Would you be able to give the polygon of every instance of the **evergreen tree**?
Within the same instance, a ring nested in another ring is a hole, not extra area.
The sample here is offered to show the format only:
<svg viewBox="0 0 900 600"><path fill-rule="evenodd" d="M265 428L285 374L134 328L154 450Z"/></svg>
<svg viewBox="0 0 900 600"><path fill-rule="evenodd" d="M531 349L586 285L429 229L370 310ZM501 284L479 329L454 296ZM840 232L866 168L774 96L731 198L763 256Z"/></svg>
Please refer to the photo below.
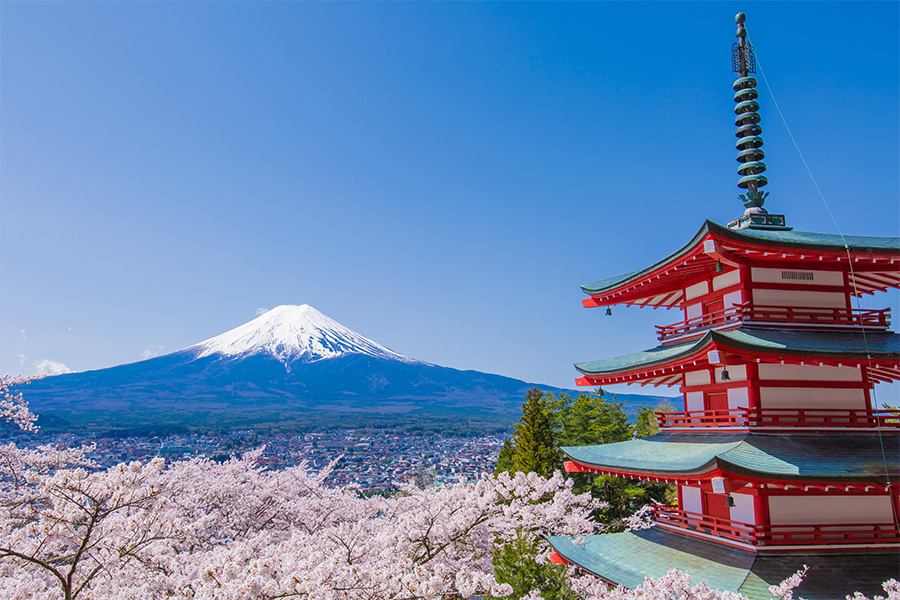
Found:
<svg viewBox="0 0 900 600"><path fill-rule="evenodd" d="M666 413L673 412L677 409L667 400L661 400L654 409L648 405L642 406L636 420L635 431L635 437L639 438L654 435L659 432L659 426L656 415L657 412Z"/></svg>
<svg viewBox="0 0 900 600"><path fill-rule="evenodd" d="M516 426L512 439L506 442L498 458L496 472L533 472L545 477L551 476L553 472L561 467L560 457L556 447L554 427L555 419L551 407L545 399L542 391L533 387L526 395L526 401L522 407L522 415Z"/></svg>
<svg viewBox="0 0 900 600"><path fill-rule="evenodd" d="M560 394L558 398L551 397L549 401L558 424L557 431L557 446L575 446L603 444L627 440L632 437L633 430L628 421L623 402L616 401L614 397L608 398L601 388L593 393L580 393L573 398L567 394Z"/></svg>
<svg viewBox="0 0 900 600"><path fill-rule="evenodd" d="M541 564L535 558L540 551L541 541L535 537L518 536L514 539L495 547L493 559L495 577L498 583L512 585L513 593L507 598L524 598L533 590L540 590L542 598L546 600L577 600L578 596L567 587L566 567L550 563Z"/></svg>

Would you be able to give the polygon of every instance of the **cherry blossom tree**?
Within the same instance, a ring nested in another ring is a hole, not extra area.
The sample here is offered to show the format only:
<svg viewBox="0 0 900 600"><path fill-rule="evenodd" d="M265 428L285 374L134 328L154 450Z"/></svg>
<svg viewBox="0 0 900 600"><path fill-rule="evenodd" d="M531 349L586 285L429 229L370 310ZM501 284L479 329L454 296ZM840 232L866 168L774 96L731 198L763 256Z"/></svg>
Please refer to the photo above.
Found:
<svg viewBox="0 0 900 600"><path fill-rule="evenodd" d="M29 452L8 444L0 448L2 491L0 498L0 598L216 598L289 598L380 599L466 598L475 595L508 596L512 588L496 582L491 562L494 546L525 535L537 540L550 531L575 534L593 531L589 497L575 495L560 473L548 479L532 474L487 476L475 482L424 489L408 486L393 498L362 498L353 488L329 488L323 484L327 471L313 474L303 466L271 471L258 466L259 451L222 463L201 459L166 464L160 459L97 470L87 458L91 447L61 451L46 446Z"/></svg>
<svg viewBox="0 0 900 600"><path fill-rule="evenodd" d="M27 402L23 398L22 392L11 394L10 390L20 386L28 384L42 376L27 377L4 375L0 377L0 420L8 423L25 431L37 431L35 423L38 417L29 410Z"/></svg>
<svg viewBox="0 0 900 600"><path fill-rule="evenodd" d="M94 446L66 449L44 446L31 450L11 444L0 446L0 599L139 600L159 598L202 600L270 600L286 598L325 600L445 600L481 597L539 600L573 596L585 600L740 600L740 594L712 590L704 583L692 584L689 575L675 571L632 590L611 588L598 579L548 563L547 533L580 536L597 532L590 516L596 505L587 494L574 494L571 483L558 472L549 477L522 473L485 476L475 482L423 489L408 485L392 498L364 497L352 487L332 488L325 485L330 467L314 474L304 465L274 471L260 465L261 449L222 463L200 458L166 464L161 458L101 468L89 458ZM506 548L529 548L538 564L559 569L563 588L529 590L500 581L493 559ZM22 380L3 379L0 417L28 430L35 420L19 396L7 391ZM774 598L790 600L803 572L770 589ZM884 584L888 599L900 600L900 584L892 580ZM646 525L639 515L634 526ZM858 594L850 600L868 600Z"/></svg>

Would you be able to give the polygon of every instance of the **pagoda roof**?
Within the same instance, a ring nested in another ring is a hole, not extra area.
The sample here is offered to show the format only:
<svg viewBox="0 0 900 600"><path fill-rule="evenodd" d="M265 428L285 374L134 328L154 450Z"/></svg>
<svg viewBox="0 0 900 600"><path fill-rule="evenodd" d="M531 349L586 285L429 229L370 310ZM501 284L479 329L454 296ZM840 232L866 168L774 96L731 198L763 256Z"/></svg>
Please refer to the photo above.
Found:
<svg viewBox="0 0 900 600"><path fill-rule="evenodd" d="M574 364L575 368L586 376L578 380L579 385L601 385L642 381L656 385L673 385L680 384L682 371L709 366L708 350L722 350L744 362L781 362L801 364L857 364L867 369L874 380L885 381L900 378L900 334L889 332L872 333L777 329L744 326L726 331L709 330L702 337L682 343L669 343L647 350L618 357Z"/></svg>
<svg viewBox="0 0 900 600"><path fill-rule="evenodd" d="M847 252L852 257L854 274L848 283L861 294L900 286L897 264L900 260L900 237L848 236L796 231L745 229L735 230L707 220L688 244L647 268L583 285L582 290L591 297L582 302L587 307L623 304L672 308L684 301L682 288L689 282L714 272L717 262L730 269L742 265L809 268L847 264Z"/></svg>
<svg viewBox="0 0 900 600"><path fill-rule="evenodd" d="M886 552L760 554L673 532L657 527L640 531L585 536L583 544L575 545L571 537L551 536L547 538L554 550L566 560L611 583L634 589L648 577L658 579L674 568L690 573L694 584L706 581L710 588L741 593L751 600L770 600L769 586L777 585L807 565L809 570L794 595L809 600L838 600L859 591L869 597L884 593L881 583L896 576L900 553Z"/></svg>
<svg viewBox="0 0 900 600"><path fill-rule="evenodd" d="M888 442L884 444L884 463L882 459L882 442L877 434L793 434L661 433L650 437L609 444L561 448L581 468L603 472L641 477L648 476L676 479L703 478L714 473L727 473L759 480L821 481L835 482L885 482L885 461L892 480L900 474L900 444L895 433L887 434Z"/></svg>

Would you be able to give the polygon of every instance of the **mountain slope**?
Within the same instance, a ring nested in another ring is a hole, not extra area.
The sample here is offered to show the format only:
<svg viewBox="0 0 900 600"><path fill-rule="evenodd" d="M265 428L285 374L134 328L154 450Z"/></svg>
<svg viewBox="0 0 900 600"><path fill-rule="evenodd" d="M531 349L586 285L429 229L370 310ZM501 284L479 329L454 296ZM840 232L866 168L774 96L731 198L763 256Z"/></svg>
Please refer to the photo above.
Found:
<svg viewBox="0 0 900 600"><path fill-rule="evenodd" d="M34 382L24 390L34 412L78 425L121 426L187 425L217 427L235 427L269 424L301 429L323 424L412 422L417 420L440 419L507 427L518 418L524 395L532 387L564 391L503 376L433 365L399 354L345 327L308 306L280 306L243 325L201 343L161 357L105 369L50 377Z"/></svg>
<svg viewBox="0 0 900 600"><path fill-rule="evenodd" d="M420 362L395 352L347 328L305 304L300 306L288 305L278 306L247 323L215 337L185 349L186 352L195 352L197 358L212 356L244 357L261 354L274 357L284 364L296 362L312 362L348 354L359 354L411 363Z"/></svg>

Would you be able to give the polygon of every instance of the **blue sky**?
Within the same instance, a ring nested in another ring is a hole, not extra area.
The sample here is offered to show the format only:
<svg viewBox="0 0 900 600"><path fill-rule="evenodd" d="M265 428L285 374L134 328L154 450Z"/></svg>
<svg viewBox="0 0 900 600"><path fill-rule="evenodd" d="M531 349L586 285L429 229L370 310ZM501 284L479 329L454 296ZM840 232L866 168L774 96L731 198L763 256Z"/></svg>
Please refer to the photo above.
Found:
<svg viewBox="0 0 900 600"><path fill-rule="evenodd" d="M845 234L897 236L900 229L897 2L538 3L2 2L0 15L0 373L31 373L63 364L74 371L101 368L188 346L245 322L272 305L308 303L347 326L404 354L442 365L493 372L547 384L571 386L576 374L570 363L628 353L656 345L652 326L681 320L676 312L616 308L613 318L581 307L581 284L646 266L686 243L707 218L725 224L743 211L737 196L730 58L737 9L747 12L750 37L788 122ZM771 211L784 212L797 230L836 232L765 90L761 97ZM899 306L894 294L864 299L865 307Z"/></svg>

